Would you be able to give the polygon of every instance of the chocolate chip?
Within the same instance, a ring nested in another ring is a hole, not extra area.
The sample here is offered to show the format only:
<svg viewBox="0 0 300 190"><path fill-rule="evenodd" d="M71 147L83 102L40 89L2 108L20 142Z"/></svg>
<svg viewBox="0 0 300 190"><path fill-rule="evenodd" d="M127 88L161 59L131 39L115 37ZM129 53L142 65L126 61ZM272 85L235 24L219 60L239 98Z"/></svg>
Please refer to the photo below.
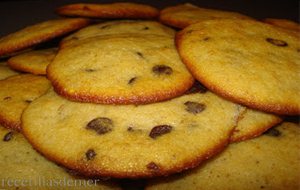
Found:
<svg viewBox="0 0 300 190"><path fill-rule="evenodd" d="M157 65L153 67L152 70L155 74L160 75L165 74L163 75L168 75L172 74L173 71L171 67L164 65Z"/></svg>
<svg viewBox="0 0 300 190"><path fill-rule="evenodd" d="M93 158L97 155L93 149L90 149L85 153L87 160L90 160L95 159Z"/></svg>
<svg viewBox="0 0 300 190"><path fill-rule="evenodd" d="M97 70L95 69L88 68L84 70L87 72L95 72Z"/></svg>
<svg viewBox="0 0 300 190"><path fill-rule="evenodd" d="M195 81L193 85L189 90L184 93L186 94L201 93L205 93L207 92L207 88L200 83L201 82Z"/></svg>
<svg viewBox="0 0 300 190"><path fill-rule="evenodd" d="M144 59L144 55L140 52L136 52L136 53L139 57Z"/></svg>
<svg viewBox="0 0 300 190"><path fill-rule="evenodd" d="M110 27L111 25L108 24L100 27L98 28L102 29L105 29Z"/></svg>
<svg viewBox="0 0 300 190"><path fill-rule="evenodd" d="M280 47L284 47L288 46L288 43L282 40L270 38L266 38L266 41L272 44Z"/></svg>
<svg viewBox="0 0 300 190"><path fill-rule="evenodd" d="M135 77L131 78L128 82L128 84L132 84L136 81L137 77Z"/></svg>
<svg viewBox="0 0 300 190"><path fill-rule="evenodd" d="M152 129L150 132L149 136L154 139L159 136L169 133L170 133L173 127L168 125L160 125L156 126L153 128Z"/></svg>
<svg viewBox="0 0 300 190"><path fill-rule="evenodd" d="M89 129L96 131L97 133L101 135L109 132L112 131L113 127L113 123L111 119L103 117L99 117L97 118L96 118L92 120L87 124L86 128Z"/></svg>
<svg viewBox="0 0 300 190"><path fill-rule="evenodd" d="M206 105L201 103L189 101L188 101L183 104L187 107L186 108L185 110L191 113L196 114L197 114L203 111L204 109L205 111Z"/></svg>
<svg viewBox="0 0 300 190"><path fill-rule="evenodd" d="M146 26L146 27L143 28L143 30L148 30L150 28Z"/></svg>
<svg viewBox="0 0 300 190"><path fill-rule="evenodd" d="M127 131L132 132L134 131L133 127L129 127L128 126Z"/></svg>
<svg viewBox="0 0 300 190"><path fill-rule="evenodd" d="M31 103L33 101L31 100L25 100L26 103Z"/></svg>
<svg viewBox="0 0 300 190"><path fill-rule="evenodd" d="M207 37L203 38L203 41L207 41L211 39L210 37Z"/></svg>
<svg viewBox="0 0 300 190"><path fill-rule="evenodd" d="M7 142L10 141L13 137L13 132L9 132L3 137L3 141Z"/></svg>
<svg viewBox="0 0 300 190"><path fill-rule="evenodd" d="M12 99L12 98L8 96L9 97L4 97L3 100L8 100Z"/></svg>
<svg viewBox="0 0 300 190"><path fill-rule="evenodd" d="M263 133L266 135L270 136L277 137L281 135L281 132L275 128L272 128Z"/></svg>
<svg viewBox="0 0 300 190"><path fill-rule="evenodd" d="M146 165L147 169L148 169L152 171L157 172L161 169L160 168L156 163L152 162L151 161L148 165L147 163L147 167Z"/></svg>

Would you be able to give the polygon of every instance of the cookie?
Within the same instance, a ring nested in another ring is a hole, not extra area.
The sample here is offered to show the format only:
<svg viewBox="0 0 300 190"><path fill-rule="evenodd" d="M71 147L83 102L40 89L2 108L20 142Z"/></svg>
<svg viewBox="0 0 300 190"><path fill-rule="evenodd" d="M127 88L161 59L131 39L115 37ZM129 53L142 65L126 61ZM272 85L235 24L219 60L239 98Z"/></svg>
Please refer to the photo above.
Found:
<svg viewBox="0 0 300 190"><path fill-rule="evenodd" d="M47 76L51 81L56 92L65 97L71 100L84 102L88 102L108 104L142 104L160 101L172 98L183 94L193 83L194 79L181 61L175 47L173 37L154 35L133 35L123 36L91 38L86 42L79 45L61 49L58 53L54 60L47 68Z"/></svg>
<svg viewBox="0 0 300 190"><path fill-rule="evenodd" d="M226 98L243 105L266 112L287 115L296 115L300 114L300 79L299 75L300 65L300 43L299 38L269 25L257 21L232 19L221 19L200 22L189 26L176 35L176 42L180 56L195 78L202 82L210 90ZM222 27L222 33L218 30Z"/></svg>
<svg viewBox="0 0 300 190"><path fill-rule="evenodd" d="M278 124L282 121L282 118L273 114L271 114L251 109L247 108L246 108L244 112L241 114L240 119L236 128L235 128L233 133L230 139L231 142L235 142L247 140L258 136L270 128Z"/></svg>
<svg viewBox="0 0 300 190"><path fill-rule="evenodd" d="M115 185L108 182L103 182L99 179L89 180L78 176L72 175L72 171L63 168L49 161L35 151L27 141L22 134L8 130L0 126L0 166L1 170L0 175L1 182L0 187L9 190L21 189L24 190L49 190L60 189L58 190L76 189L80 190L87 189L115 190L120 189Z"/></svg>
<svg viewBox="0 0 300 190"><path fill-rule="evenodd" d="M252 19L252 18L242 14L235 12L226 11L213 9L202 8L191 4L189 3L184 3L186 4L182 4L174 6L164 8L160 13L159 19L162 23L178 28L183 28L191 24L201 21L216 19L224 18L233 19Z"/></svg>
<svg viewBox="0 0 300 190"><path fill-rule="evenodd" d="M255 110L239 105L239 112L240 112L237 125L234 130L230 138L230 143L237 142L247 140L258 136L273 126L281 122L282 118L273 114L262 112ZM200 81L195 81L195 82L192 87L186 93L186 94L193 93L204 93L208 91L208 89L200 83L198 82Z"/></svg>
<svg viewBox="0 0 300 190"><path fill-rule="evenodd" d="M99 4L93 3L82 3L65 5L57 9L56 12L61 15L66 16L92 17L93 18L103 18L114 19L118 18L129 19L149 19L157 17L159 15L159 11L154 7L148 5L142 4L117 2L119 3L111 3L103 4L97 3Z"/></svg>
<svg viewBox="0 0 300 190"><path fill-rule="evenodd" d="M38 75L46 75L46 70L47 66L51 63L55 56L58 50L57 48L49 48L51 49L35 50L22 54L12 57L7 61L9 66L10 67L14 69L19 71Z"/></svg>
<svg viewBox="0 0 300 190"><path fill-rule="evenodd" d="M45 77L28 74L21 74L19 75L13 76L6 79L0 81L0 124L8 128L16 130L21 130L21 115L24 109L34 100L38 97L45 93L50 87L50 82Z"/></svg>
<svg viewBox="0 0 300 190"><path fill-rule="evenodd" d="M228 142L230 135L236 124L239 112L236 104L224 100L209 92L203 94L197 93L190 94L162 102L144 105L110 105L72 102L58 95L53 91L49 91L47 94L34 101L24 112L22 118L22 125L24 134L35 148L50 159L60 164L89 176L106 176L120 178L129 178L148 177L166 175L194 167L223 149Z"/></svg>
<svg viewBox="0 0 300 190"><path fill-rule="evenodd" d="M272 25L284 28L290 30L297 31L295 32L300 32L300 24L295 22L291 20L285 19L271 18L267 18L263 20L266 23L272 24Z"/></svg>
<svg viewBox="0 0 300 190"><path fill-rule="evenodd" d="M35 24L24 28L16 32L0 38L0 56L5 56L3 55L14 53L33 46L38 44L52 39L83 27L89 24L90 21L88 19L78 18L69 18L67 19L62 19L50 20Z"/></svg>
<svg viewBox="0 0 300 190"><path fill-rule="evenodd" d="M88 39L92 37L96 37L105 35L109 36L110 35L137 35L135 34L144 35L153 34L157 35L170 36L175 36L175 31L172 29L164 25L154 21L141 21L127 20L122 21L113 21L105 22L89 26L82 29L68 36L61 41L60 46L62 48L69 45L81 44L82 41Z"/></svg>
<svg viewBox="0 0 300 190"><path fill-rule="evenodd" d="M265 135L248 141L232 144L218 156L196 169L171 178L162 179L150 182L146 190L159 190L168 189L177 190L181 189L194 190L198 189L205 190L222 190L226 189L235 190L251 190L255 189L274 190L274 189L283 190L287 189L296 190L300 188L299 178L300 166L300 148L299 144L300 132L300 127L293 123L285 123L275 128L271 128Z"/></svg>
<svg viewBox="0 0 300 190"><path fill-rule="evenodd" d="M0 62L0 80L2 80L11 76L18 75L19 73L11 69L7 66L6 62Z"/></svg>

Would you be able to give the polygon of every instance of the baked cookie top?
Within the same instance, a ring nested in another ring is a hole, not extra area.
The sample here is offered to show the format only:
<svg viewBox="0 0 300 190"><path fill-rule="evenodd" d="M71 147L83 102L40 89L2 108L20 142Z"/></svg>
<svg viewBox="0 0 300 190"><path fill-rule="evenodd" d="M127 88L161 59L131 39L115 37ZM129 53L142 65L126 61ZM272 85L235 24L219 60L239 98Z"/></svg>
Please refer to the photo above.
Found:
<svg viewBox="0 0 300 190"><path fill-rule="evenodd" d="M51 81L56 92L69 99L77 101L110 104L141 104L155 102L172 98L183 94L193 83L194 79L181 61L175 47L173 37L154 35L134 35L122 36L90 38L89 41L79 45L61 49L58 53L54 60L47 68L47 76Z"/></svg>
<svg viewBox="0 0 300 190"><path fill-rule="evenodd" d="M300 132L300 127L293 123L285 123L275 128L271 128L266 134L254 139L229 145L227 149L213 159L208 161L203 165L193 170L170 178L160 179L156 181L152 181L145 190L159 190L166 189L179 190L184 189L195 190L199 189L206 190L222 190L226 189L235 190L248 190L259 189L272 190L276 189L280 190L291 189L295 190L300 188L299 178L300 166L299 162L300 158L300 148L299 144Z"/></svg>
<svg viewBox="0 0 300 190"><path fill-rule="evenodd" d="M36 50L31 51L15 56L14 56L7 60L9 67L19 71L38 75L46 75L46 70L47 66L51 63L55 56L58 50L57 48L48 48L50 49Z"/></svg>
<svg viewBox="0 0 300 190"><path fill-rule="evenodd" d="M296 115L300 113L300 79L299 75L300 67L300 43L299 38L269 25L257 21L232 19L221 19L200 22L189 26L176 35L176 40L178 49L183 61L196 79L200 81L212 91L231 100L255 109L279 114Z"/></svg>
<svg viewBox="0 0 300 190"><path fill-rule="evenodd" d="M90 21L88 19L78 18L68 18L66 19L60 19L50 20L35 24L24 28L16 32L0 38L0 56L4 56L4 55L13 53L30 47L35 45L65 34L83 27L89 24Z"/></svg>
<svg viewBox="0 0 300 190"><path fill-rule="evenodd" d="M224 18L237 19L252 19L252 18L242 14L235 12L226 11L213 9L203 8L193 5L189 3L184 3L186 4L182 4L174 6L167 7L160 11L160 14L159 19L162 23L178 28L183 28L191 24L201 21L216 19Z"/></svg>
<svg viewBox="0 0 300 190"><path fill-rule="evenodd" d="M84 28L68 36L61 41L60 46L61 48L69 45L73 45L78 44L80 45L83 40L89 40L89 38L94 37L103 36L107 35L108 37L111 35L137 35L135 34L143 35L147 35L151 34L167 36L174 37L176 31L168 27L155 21L147 21L121 20L123 21L117 20L119 21L112 21L95 24Z"/></svg>
<svg viewBox="0 0 300 190"><path fill-rule="evenodd" d="M55 189L66 190L71 188L71 186L76 186L76 189L80 190L87 189L116 190L120 188L107 182L105 183L100 180L95 180L91 183L92 180L89 181L78 176L72 175L72 171L69 171L51 162L35 151L22 134L6 129L0 126L0 167L2 172L0 172L1 188L4 188L8 190L14 190L22 187L22 190L51 190ZM14 180L18 181L15 185L11 182ZM66 182L72 182L67 184Z"/></svg>
<svg viewBox="0 0 300 190"><path fill-rule="evenodd" d="M159 11L156 8L149 5L135 3L119 2L117 3L111 3L103 4L97 3L99 4L93 3L81 3L65 5L56 9L56 12L61 15L66 16L77 16L84 17L103 18L107 18L114 19L118 18L131 19L149 19L157 17L159 15Z"/></svg>
<svg viewBox="0 0 300 190"><path fill-rule="evenodd" d="M0 80L0 124L8 128L16 130L21 130L21 115L24 109L34 100L38 97L45 93L50 87L50 82L45 77L28 74L21 74L19 75L13 76L3 80Z"/></svg>
<svg viewBox="0 0 300 190"><path fill-rule="evenodd" d="M273 114L267 113L252 109L248 108L244 108L246 109L240 114L240 117L237 126L234 130L233 134L231 135L230 140L231 142L235 142L247 140L261 135L264 132L275 125L281 122L282 118Z"/></svg>
<svg viewBox="0 0 300 190"><path fill-rule="evenodd" d="M72 102L58 95L53 91L49 91L47 94L34 101L24 112L22 118L22 125L24 134L35 148L48 158L71 169L77 170L88 176L105 176L121 178L128 178L149 177L166 175L194 167L223 149L228 142L230 135L236 124L239 112L236 104L224 100L209 92L203 94L197 93L186 95L162 102L144 105L110 105Z"/></svg>
<svg viewBox="0 0 300 190"><path fill-rule="evenodd" d="M0 62L0 80L2 80L11 76L17 75L19 74L18 72L13 70L8 67L6 62L2 61L4 62Z"/></svg>

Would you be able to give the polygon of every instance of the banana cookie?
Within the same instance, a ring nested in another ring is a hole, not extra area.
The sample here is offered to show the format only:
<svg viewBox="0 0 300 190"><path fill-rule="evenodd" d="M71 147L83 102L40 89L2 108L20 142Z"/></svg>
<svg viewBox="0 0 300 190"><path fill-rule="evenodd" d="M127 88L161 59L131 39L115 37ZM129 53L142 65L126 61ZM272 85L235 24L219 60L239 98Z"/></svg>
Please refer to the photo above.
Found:
<svg viewBox="0 0 300 190"><path fill-rule="evenodd" d="M121 21L119 20L117 21L113 21L105 22L89 26L82 29L68 36L61 41L60 46L61 48L70 45L74 45L78 44L80 45L82 41L88 39L92 37L104 36L115 35L137 35L135 34L144 35L153 34L174 37L176 31L158 22L152 21L143 21L125 20Z"/></svg>
<svg viewBox="0 0 300 190"><path fill-rule="evenodd" d="M48 158L71 169L77 170L88 176L107 176L121 178L128 178L149 177L166 175L194 167L223 149L227 144L231 134L236 124L239 113L238 106L231 102L224 100L209 92L203 94L199 93L190 94L162 102L144 105L109 105L74 102L67 100L50 90L47 94L34 101L24 112L22 118L22 125L24 134L35 148Z"/></svg>
<svg viewBox="0 0 300 190"><path fill-rule="evenodd" d="M13 70L8 67L6 62L0 62L0 80L2 80L11 76L18 75L19 73Z"/></svg>
<svg viewBox="0 0 300 190"><path fill-rule="evenodd" d="M23 72L39 75L46 75L46 70L47 66L51 63L54 58L56 54L58 49L56 48L49 48L51 49L35 50L31 51L12 57L7 61L9 66L13 69Z"/></svg>
<svg viewBox="0 0 300 190"><path fill-rule="evenodd" d="M285 32L271 25L251 20L227 19L219 19L200 22L189 26L176 35L176 41L178 49L183 61L187 66L195 78L202 82L210 90L226 98L254 109L277 114L290 115L295 115L300 114L300 79L299 75L300 67L300 38ZM222 27L222 32L218 31Z"/></svg>
<svg viewBox="0 0 300 190"><path fill-rule="evenodd" d="M103 18L114 19L118 18L137 19L149 19L157 17L159 13L158 9L149 5L135 3L123 2L118 2L116 3L99 4L93 3L81 3L65 5L61 7L60 7L55 11L59 14L65 16L77 16L84 17Z"/></svg>
<svg viewBox="0 0 300 190"><path fill-rule="evenodd" d="M183 28L191 24L201 21L216 19L222 18L239 19L253 19L245 15L235 12L226 11L213 9L202 8L191 4L189 3L184 3L186 4L182 4L174 6L164 8L160 13L159 19L162 23L178 28Z"/></svg>
<svg viewBox="0 0 300 190"><path fill-rule="evenodd" d="M194 170L172 177L150 182L146 190L179 190L183 189L190 190L242 190L256 190L260 189L269 190L298 190L300 187L299 177L300 169L300 146L299 142L300 138L300 127L293 123L284 122L280 126L270 129L263 135L257 138L229 145L222 153Z"/></svg>
<svg viewBox="0 0 300 190"><path fill-rule="evenodd" d="M130 35L126 36L102 37L92 38L77 46L69 46L60 50L54 60L47 68L47 76L51 81L57 93L71 100L84 102L88 102L110 104L142 104L160 101L172 98L183 94L188 88L192 86L194 79L181 61L175 47L173 36L150 35Z"/></svg>
<svg viewBox="0 0 300 190"><path fill-rule="evenodd" d="M34 100L38 97L45 93L50 87L50 82L45 77L28 74L21 74L19 75L13 76L3 80L0 80L0 124L8 128L16 130L21 130L21 115L24 109Z"/></svg>
<svg viewBox="0 0 300 190"><path fill-rule="evenodd" d="M50 20L35 24L24 28L16 32L0 38L0 56L2 56L23 50L38 44L52 39L83 27L89 24L91 22L87 19L79 18L69 18L67 19L60 19Z"/></svg>
<svg viewBox="0 0 300 190"><path fill-rule="evenodd" d="M0 188L3 188L7 190L13 190L17 189L28 190L66 190L70 189L83 190L114 190L121 189L114 185L97 179L91 180L85 179L75 175L72 175L72 171L63 168L49 161L35 151L22 134L6 129L0 126L0 167L2 172L0 172L0 180L1 178Z"/></svg>

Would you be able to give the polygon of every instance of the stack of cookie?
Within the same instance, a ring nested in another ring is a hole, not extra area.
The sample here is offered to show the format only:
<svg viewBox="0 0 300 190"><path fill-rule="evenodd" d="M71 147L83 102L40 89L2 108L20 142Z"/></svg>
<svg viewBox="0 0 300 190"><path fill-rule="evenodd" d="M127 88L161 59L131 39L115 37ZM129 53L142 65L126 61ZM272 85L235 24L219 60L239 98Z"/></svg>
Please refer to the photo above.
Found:
<svg viewBox="0 0 300 190"><path fill-rule="evenodd" d="M30 162L25 166L41 173L46 167L54 168L50 175L43 175L48 179L67 175L55 163L82 176L93 179L98 178L116 178L135 179L157 177L147 185L146 189L280 189L284 188L295 189L300 187L298 181L300 150L298 141L300 133L298 124L284 122L285 116L296 116L300 114L300 63L298 25L293 22L293 27L285 27L284 23L292 21L268 19L267 24L238 13L200 8L190 4L169 7L159 12L156 8L147 5L128 3L115 3L113 4L73 4L58 8L57 13L63 16L81 17L47 21L23 29L0 39L0 56L5 57L0 69L0 124L9 129L3 129L3 141L4 151L19 151L8 142L18 141L22 150L32 152L36 158L42 160L41 167L34 167L35 163ZM36 45L50 40L62 36L57 47L46 49L39 49ZM96 188L113 189L117 188L113 182L97 182ZM2 168L15 168L15 164L9 165L4 152L0 162ZM24 170L16 168L9 173L8 178L23 178L16 171ZM15 162L32 159L20 153ZM100 22L94 18L119 20ZM180 172L180 176L164 177ZM37 175L32 175L31 180L36 180ZM260 137L265 132L270 135ZM28 143L39 153L35 153ZM31 175L25 172L25 178ZM281 126L273 127L282 122Z"/></svg>

